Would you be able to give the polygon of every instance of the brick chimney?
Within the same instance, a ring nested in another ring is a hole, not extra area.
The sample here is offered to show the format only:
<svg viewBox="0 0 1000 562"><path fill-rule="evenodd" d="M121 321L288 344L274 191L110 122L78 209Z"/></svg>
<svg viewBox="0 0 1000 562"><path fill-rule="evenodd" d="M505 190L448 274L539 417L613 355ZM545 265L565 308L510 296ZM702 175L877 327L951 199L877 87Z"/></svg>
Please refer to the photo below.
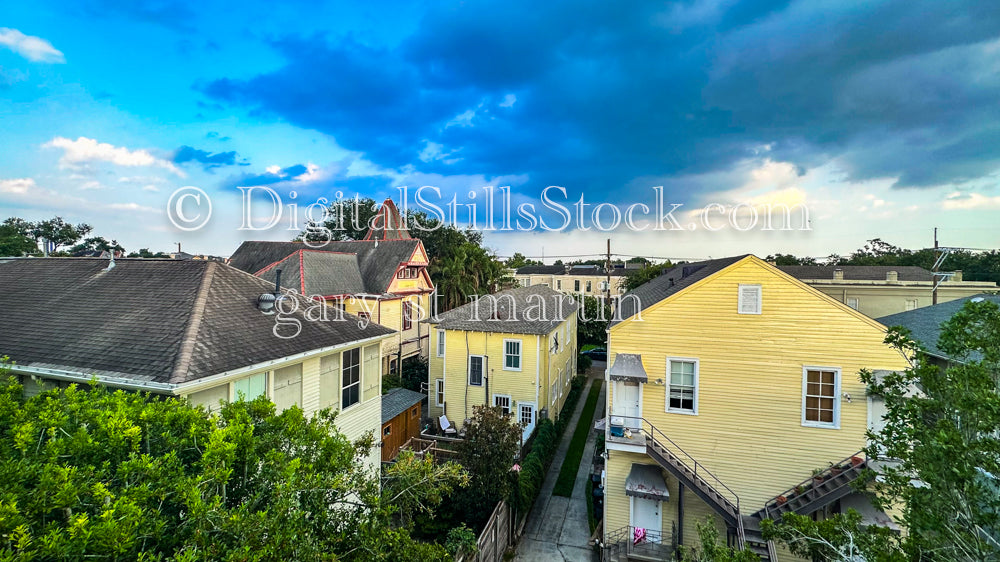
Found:
<svg viewBox="0 0 1000 562"><path fill-rule="evenodd" d="M838 268L836 268L833 272L833 280L837 281L841 281L844 280L844 273L842 269Z"/></svg>
<svg viewBox="0 0 1000 562"><path fill-rule="evenodd" d="M896 271L888 271L886 277L886 281L891 283L898 282L898 272Z"/></svg>

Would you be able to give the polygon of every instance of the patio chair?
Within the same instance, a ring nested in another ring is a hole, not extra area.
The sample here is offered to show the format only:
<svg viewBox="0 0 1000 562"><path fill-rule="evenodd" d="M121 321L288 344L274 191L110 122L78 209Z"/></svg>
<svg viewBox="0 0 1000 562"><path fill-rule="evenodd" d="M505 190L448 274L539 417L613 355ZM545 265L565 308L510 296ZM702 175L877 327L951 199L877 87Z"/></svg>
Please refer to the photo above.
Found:
<svg viewBox="0 0 1000 562"><path fill-rule="evenodd" d="M457 435L457 431L448 419L446 415L439 416L439 424L442 430L446 436L452 436Z"/></svg>

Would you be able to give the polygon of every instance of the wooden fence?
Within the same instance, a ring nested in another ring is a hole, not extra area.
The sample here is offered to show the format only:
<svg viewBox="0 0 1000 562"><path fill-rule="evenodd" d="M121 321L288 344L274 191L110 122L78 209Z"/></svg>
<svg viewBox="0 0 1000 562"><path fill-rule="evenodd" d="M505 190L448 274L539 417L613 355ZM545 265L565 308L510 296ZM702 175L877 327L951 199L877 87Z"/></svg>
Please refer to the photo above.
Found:
<svg viewBox="0 0 1000 562"><path fill-rule="evenodd" d="M518 525L515 519L513 511L506 502L501 501L495 507L483 531L477 539L477 552L475 556L463 555L456 557L456 562L501 562L506 551L515 544L518 537L523 529L523 525Z"/></svg>

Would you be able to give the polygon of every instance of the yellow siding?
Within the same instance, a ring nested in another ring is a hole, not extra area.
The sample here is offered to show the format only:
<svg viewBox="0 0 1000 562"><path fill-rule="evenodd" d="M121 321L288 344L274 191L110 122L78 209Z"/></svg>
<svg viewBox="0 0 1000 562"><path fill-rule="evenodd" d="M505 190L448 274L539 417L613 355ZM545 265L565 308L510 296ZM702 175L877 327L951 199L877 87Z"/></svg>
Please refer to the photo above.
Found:
<svg viewBox="0 0 1000 562"><path fill-rule="evenodd" d="M431 324L428 383L430 389L429 416L437 418L444 412L457 427L461 427L465 419L471 417L474 405L492 404L492 395L506 395L512 398L511 409L516 412L516 403L534 403L539 417L542 410L547 410L549 418L554 419L564 403L575 364L576 350L576 316L572 316L546 336L450 330L445 331L445 357L438 357L438 329ZM472 355L483 355L487 357L488 395L486 386L468 386L468 358ZM522 350L521 371L504 369L504 339L520 340ZM445 380L445 408L436 406L435 383L439 379ZM554 354L549 351L554 333L559 333L560 349ZM557 382L557 398L553 400L551 394L552 382ZM565 373L568 362L570 373Z"/></svg>
<svg viewBox="0 0 1000 562"><path fill-rule="evenodd" d="M666 413L666 385L644 384L642 390L642 415L720 478L740 496L744 511L754 511L770 498L808 477L812 470L851 455L865 445L867 409L865 388L856 375L861 368L902 369L907 366L902 356L882 343L884 331L878 324L787 277L753 256L643 311L641 322L633 319L611 328L609 366L617 353L640 353L651 382L667 376L666 357L698 358L698 415ZM851 395L851 400L840 398L840 429L804 427L801 422L803 365L841 368L841 393ZM738 284L743 283L762 285L762 315L737 315ZM609 410L613 402L613 384L608 393Z"/></svg>

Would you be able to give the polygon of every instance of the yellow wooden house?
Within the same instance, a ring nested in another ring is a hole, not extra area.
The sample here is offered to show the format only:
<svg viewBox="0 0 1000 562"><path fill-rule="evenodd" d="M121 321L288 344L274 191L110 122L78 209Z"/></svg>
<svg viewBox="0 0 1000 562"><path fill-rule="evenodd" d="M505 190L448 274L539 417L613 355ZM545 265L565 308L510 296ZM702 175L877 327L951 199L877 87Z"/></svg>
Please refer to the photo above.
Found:
<svg viewBox="0 0 1000 562"><path fill-rule="evenodd" d="M576 341L578 302L544 285L505 290L479 299L431 318L431 352L429 362L429 415L437 420L443 415L460 432L476 405L500 406L522 425L525 439L532 433L538 420L547 417L554 420L562 409L576 365L577 350Z"/></svg>
<svg viewBox="0 0 1000 562"><path fill-rule="evenodd" d="M870 524L896 525L850 486L868 464L861 451L866 445L866 431L872 424L873 404L857 374L863 369L898 371L908 366L904 357L883 343L886 327L751 255L676 266L625 296L609 330L607 449L603 546L608 559L622 559L636 554L665 559L671 555L671 544L698 545L696 525L710 516L730 545L754 549L765 560L795 559L762 539L759 521L789 511L821 517L855 507Z"/></svg>
<svg viewBox="0 0 1000 562"><path fill-rule="evenodd" d="M281 270L281 285L315 299L321 298L333 306L368 321L387 327L396 332L395 337L384 340L381 347L383 370L392 374L403 359L419 355L426 356L429 336L426 325L421 322L429 316L434 286L427 270L429 258L420 239L411 238L392 199L386 199L373 221L364 240L333 241L324 243L249 241L243 243L230 259L230 265L275 283Z"/></svg>

